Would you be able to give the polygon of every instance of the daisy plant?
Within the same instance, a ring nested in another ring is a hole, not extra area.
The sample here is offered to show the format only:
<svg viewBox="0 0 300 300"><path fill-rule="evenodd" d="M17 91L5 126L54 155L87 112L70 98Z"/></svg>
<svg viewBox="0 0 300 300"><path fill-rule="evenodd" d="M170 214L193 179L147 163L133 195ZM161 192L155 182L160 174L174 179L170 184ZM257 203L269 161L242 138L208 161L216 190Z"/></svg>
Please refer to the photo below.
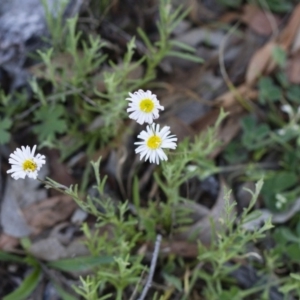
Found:
<svg viewBox="0 0 300 300"><path fill-rule="evenodd" d="M129 118L137 121L137 123L141 124L147 123L152 124L154 119L157 119L159 116L159 109L164 111L164 107L160 105L159 101L157 100L157 96L150 91L149 90L145 92L141 89L133 93L129 93L130 97L125 99L130 101L128 110L126 111L130 113Z"/></svg>
<svg viewBox="0 0 300 300"><path fill-rule="evenodd" d="M45 163L45 156L40 154L35 155L36 145L34 145L31 151L29 146L18 148L11 154L10 153L9 162L13 166L6 172L11 174L12 178L16 179L16 180L20 178L24 180L27 175L30 178L37 179L38 172Z"/></svg>
<svg viewBox="0 0 300 300"><path fill-rule="evenodd" d="M167 156L163 150L163 148L176 149L176 143L177 139L175 135L170 135L170 126L164 126L160 131L160 125L152 122L159 117L159 110L164 110L164 106L161 106L157 96L150 91L149 90L145 92L141 89L133 93L129 93L130 97L125 99L130 101L127 112L130 113L129 118L135 120L140 124L149 123L146 129L141 132L138 136L142 141L136 142L137 147L135 151L136 153L140 153L140 159L145 158L145 162L149 159L150 163L154 163L159 164L160 160L164 161L168 160Z"/></svg>
<svg viewBox="0 0 300 300"><path fill-rule="evenodd" d="M176 149L176 143L177 139L174 135L170 135L170 126L165 126L160 130L160 124L152 124L149 126L147 126L146 131L144 129L137 137L143 140L135 143L138 147L135 151L136 153L140 153L140 157L141 161L144 157L146 162L149 158L150 163L154 163L159 164L159 160L165 161L168 159L166 154L164 153L163 148Z"/></svg>

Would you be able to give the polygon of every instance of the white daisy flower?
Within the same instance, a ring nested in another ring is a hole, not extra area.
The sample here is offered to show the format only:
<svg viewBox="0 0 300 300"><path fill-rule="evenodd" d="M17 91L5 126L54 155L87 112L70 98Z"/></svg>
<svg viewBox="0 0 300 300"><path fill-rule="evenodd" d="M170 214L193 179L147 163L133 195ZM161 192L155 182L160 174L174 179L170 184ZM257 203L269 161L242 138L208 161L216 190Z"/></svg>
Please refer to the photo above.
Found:
<svg viewBox="0 0 300 300"><path fill-rule="evenodd" d="M9 159L9 163L12 165L10 170L7 171L7 173L11 173L12 178L17 179L21 178L23 179L27 176L31 178L36 179L39 171L43 164L45 164L45 156L40 154L35 155L36 145L30 150L29 146L18 148L10 155Z"/></svg>
<svg viewBox="0 0 300 300"><path fill-rule="evenodd" d="M154 124L150 126L147 126L146 131L144 130L137 136L144 141L136 142L135 144L140 146L135 150L136 153L140 153L140 157L141 161L144 157L146 162L149 158L150 163L154 163L159 164L159 160L166 160L168 159L162 148L166 148L175 149L177 145L176 144L177 139L174 135L170 135L170 127L166 126L161 129L159 124Z"/></svg>
<svg viewBox="0 0 300 300"><path fill-rule="evenodd" d="M128 117L138 122L136 123L142 124L145 122L151 124L153 123L153 120L159 117L159 109L164 111L164 107L160 105L155 94L153 94L149 90L145 92L141 89L133 93L129 93L130 97L125 100L131 101L127 110L127 112L131 113Z"/></svg>

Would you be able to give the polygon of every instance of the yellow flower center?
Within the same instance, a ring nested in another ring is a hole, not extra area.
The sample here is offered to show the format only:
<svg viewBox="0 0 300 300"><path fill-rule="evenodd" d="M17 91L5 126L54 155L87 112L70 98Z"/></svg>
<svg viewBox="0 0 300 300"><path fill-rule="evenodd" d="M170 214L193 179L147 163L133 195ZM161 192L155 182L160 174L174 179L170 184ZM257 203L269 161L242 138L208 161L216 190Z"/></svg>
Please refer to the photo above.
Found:
<svg viewBox="0 0 300 300"><path fill-rule="evenodd" d="M32 160L30 159L28 159L24 161L23 166L23 170L26 171L34 172L37 168L37 164Z"/></svg>
<svg viewBox="0 0 300 300"><path fill-rule="evenodd" d="M146 113L152 112L154 108L154 103L151 99L145 98L147 99L143 99L140 103L140 107L141 111L145 112Z"/></svg>
<svg viewBox="0 0 300 300"><path fill-rule="evenodd" d="M160 147L162 140L159 136L154 135L150 137L147 142L147 145L150 149L155 150Z"/></svg>

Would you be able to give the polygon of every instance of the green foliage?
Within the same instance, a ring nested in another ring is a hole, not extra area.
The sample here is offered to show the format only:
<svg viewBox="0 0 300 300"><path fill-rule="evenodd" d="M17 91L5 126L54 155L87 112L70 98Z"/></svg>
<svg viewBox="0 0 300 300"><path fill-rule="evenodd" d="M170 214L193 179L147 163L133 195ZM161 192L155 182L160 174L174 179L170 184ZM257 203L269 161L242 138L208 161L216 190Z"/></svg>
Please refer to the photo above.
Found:
<svg viewBox="0 0 300 300"><path fill-rule="evenodd" d="M264 9L269 9L274 12L277 13L284 13L289 12L292 10L293 6L293 1L289 0L288 1L278 0L267 0L263 1L259 0L250 0L250 3L253 3L260 6Z"/></svg>
<svg viewBox="0 0 300 300"><path fill-rule="evenodd" d="M265 104L266 104L267 101L271 101L276 102L282 99L282 91L280 87L278 87L270 77L262 77L259 81L258 86L259 84L259 99L260 103Z"/></svg>
<svg viewBox="0 0 300 300"><path fill-rule="evenodd" d="M242 137L242 142L244 147L249 150L254 150L263 147L268 141L266 138L269 136L270 130L269 126L266 124L257 125L255 120L252 116L248 116L242 119L242 127L244 131L244 133Z"/></svg>
<svg viewBox="0 0 300 300"><path fill-rule="evenodd" d="M41 268L37 265L30 274L25 278L20 286L13 292L3 298L3 300L13 300L18 299L22 300L27 298L33 291L37 286L41 278L42 272L41 273Z"/></svg>
<svg viewBox="0 0 300 300"><path fill-rule="evenodd" d="M144 31L140 28L138 28L138 32L146 46L147 46L148 52L146 55L147 68L145 77L151 79L155 78L155 69L165 56L177 57L197 62L202 62L203 60L199 58L194 55L195 49L175 40L171 39L171 35L173 31L184 17L188 14L188 10L183 10L182 5L173 11L173 8L170 0L160 0L159 3L159 15L160 17L157 23L159 34L159 40L153 44L149 39Z"/></svg>
<svg viewBox="0 0 300 300"><path fill-rule="evenodd" d="M8 142L9 142L11 136L9 130L11 128L12 124L12 122L10 118L2 118L4 119L0 119L0 144L4 144Z"/></svg>
<svg viewBox="0 0 300 300"><path fill-rule="evenodd" d="M249 256L247 247L249 243L264 238L265 232L269 230L273 227L271 223L270 219L258 229L253 231L246 230L245 225L252 220L257 219L258 216L256 211L252 211L264 182L260 181L256 185L255 193L249 190L252 196L252 199L249 205L237 219L236 214L234 209L236 204L231 199L229 192L225 198L225 205L223 214L220 220L221 225L213 234L216 238L214 239L211 247L208 250L205 245L199 243L199 254L198 259L199 263L211 265L211 273L204 268L194 270L194 272L191 284L195 284L196 280L199 278L205 282L204 295L206 299L222 299L231 296L235 299L243 299L245 294L250 295L252 290L242 291L237 287L233 285L229 291L224 291L223 282L230 280L230 274L239 267L238 263L233 264L229 263L231 260ZM268 287L262 286L262 290ZM184 299L188 299L187 294ZM257 292L254 288L253 293Z"/></svg>
<svg viewBox="0 0 300 300"><path fill-rule="evenodd" d="M273 48L272 55L272 56L275 62L279 67L283 68L286 64L287 59L286 55L286 51L284 51L281 47L277 46Z"/></svg>
<svg viewBox="0 0 300 300"><path fill-rule="evenodd" d="M275 241L277 245L276 249L274 249L274 252L278 255L282 255L280 254L285 253L286 256L284 259L285 263L290 265L293 263L300 263L299 253L300 249L300 225L299 220L298 222L295 229L290 229L289 227L285 226L280 227L276 228L276 229L273 236ZM287 261L286 257L288 257Z"/></svg>
<svg viewBox="0 0 300 300"><path fill-rule="evenodd" d="M290 204L290 201L295 199L295 194L290 192L285 192L292 188L297 184L298 180L297 176L294 172L280 171L276 172L268 172L268 175L266 177L264 186L262 192L267 207L274 211L275 210L285 208Z"/></svg>
<svg viewBox="0 0 300 300"><path fill-rule="evenodd" d="M12 132L29 125L42 146L56 147L61 151L63 160L82 147L89 156L124 130L127 103L125 99L129 92L145 86L157 79L157 69L165 57L177 57L198 63L202 61L189 46L172 39L172 32L188 12L181 6L175 8L170 0L159 0L158 38L155 42L141 29L136 30L147 50L143 55L136 52L136 37L128 42L123 58L118 62L110 61L104 53L107 45L99 36L86 35L77 29L78 21L77 16L64 22L62 17L67 1L55 9L56 13L54 17L43 0L50 35L47 41L52 48L36 51L43 64L35 69L30 84L34 98L29 105L24 92L7 95L0 90L0 144L9 143ZM275 212L286 210L299 196L300 160L299 96L300 86L289 83L283 71L287 59L286 54L281 48L275 48L272 54L279 70L274 78L262 76L258 82L259 98L259 107L267 108L264 118L245 117L242 121L242 139L229 145L224 156L229 163L244 163L250 158L259 163L266 153L275 153L280 170L264 171L248 165L246 172L247 179L255 180L264 176L264 187L259 180L249 206L238 216L235 211L235 204L228 193L225 200L225 208L220 220L211 221L213 232L213 242L209 247L199 242L198 257L187 262L172 255L166 255L159 271L166 285L177 291L185 299L189 299L197 283L201 284L202 296L207 299L244 299L248 296L267 295L271 286L277 284L282 292L299 296L299 275L293 273L267 284L258 285L246 290L241 290L232 277L232 272L240 267L241 258L251 266L251 258L264 257L263 261L253 259L253 264L263 276L273 278L283 261L293 270L295 264L299 264L300 226L298 220L292 228L285 226L276 228L273 235L270 220L253 231L247 230L247 224L261 217L254 208L259 192L266 207ZM183 198L179 190L193 177L203 179L222 170L209 156L221 145L216 136L219 125L226 116L223 110L214 126L192 140L187 139L179 144L176 152L168 153L169 159L156 170L154 177L159 190L158 197L142 203L139 188L139 178L134 176L132 198L122 203L109 197L105 191L106 178L99 177L100 159L87 168L82 179L80 191L78 186L65 187L48 178L46 182L47 186L71 196L81 208L97 220L94 228L88 223L82 224L82 231L86 237L85 244L91 255L84 257L63 259L45 264L49 268L67 272L89 272L89 275L80 277L80 285L72 287L77 294L87 300L110 299L121 299L133 290L140 293L146 268L143 256L135 251L146 242L154 241L158 231L167 237L191 223L189 216L192 211L186 207L193 200ZM26 298L38 284L42 273L39 262L28 254L24 258L0 252L0 260L30 265L34 269L16 291L5 297L5 300ZM265 253L255 254L248 249L270 233L278 246ZM265 5L274 12L290 11L291 1L265 0ZM84 198L90 169L94 171L96 181L93 192ZM52 282L63 299L74 299L58 283ZM242 1L218 0L224 4L236 8L241 5ZM97 8L103 11L111 4L106 0ZM153 298L157 299L161 295L158 289ZM23 242L24 251L29 251ZM133 76L135 72L142 75Z"/></svg>
<svg viewBox="0 0 300 300"><path fill-rule="evenodd" d="M92 165L96 180L96 184L93 188L97 191L98 197L93 197L88 195L85 201L80 198L77 186L62 189L62 186L48 178L47 182L48 186L60 190L73 198L80 207L97 218L96 226L96 230L94 233L85 222L82 226L82 229L87 239L85 243L92 256L87 258L79 259L79 263L82 268L94 266L94 274L85 278L81 278L82 285L79 287L74 287L76 292L81 295L86 299L98 299L99 290L103 289L107 285L113 286L116 291L116 299L122 299L122 294L127 287L138 283L141 273L145 268L141 263L142 257L131 257L131 253L138 241L141 237L141 233L136 231L137 220L131 217L127 218L128 206L127 202L116 205L104 192L104 187L106 180L106 176L102 179L99 174L100 159L96 162L92 162ZM61 263L56 261L53 265L57 268L70 268L70 260L65 260ZM100 265L105 263L105 269Z"/></svg>
<svg viewBox="0 0 300 300"><path fill-rule="evenodd" d="M291 291L295 291L298 298L300 297L300 278L299 274L295 273L292 273L288 276L290 276L289 280L280 290L283 294L287 294L291 292Z"/></svg>
<svg viewBox="0 0 300 300"><path fill-rule="evenodd" d="M261 77L258 83L260 105L262 106L265 111L264 118L259 118L253 114L244 117L241 122L243 133L239 140L231 143L227 148L224 156L228 162L243 162L247 159L251 158L254 162L260 162L266 154L271 153L275 155L278 166L273 165L276 168L280 167L280 170L273 171L263 170L255 165L248 169L247 173L248 179L255 180L263 176L265 179L265 185L262 191L263 199L266 206L273 211L282 211L288 208L295 200L298 196L300 191L297 186L300 176L300 170L299 166L300 160L299 150L300 142L299 134L300 130L298 123L300 118L299 103L299 87L289 82L286 76L282 71L278 71L274 78L268 77ZM279 56L284 53L278 48Z"/></svg>
<svg viewBox="0 0 300 300"><path fill-rule="evenodd" d="M89 256L83 257L81 256L79 257L67 259L62 259L51 262L48 263L48 266L62 271L69 272L85 272L99 266L111 263L113 260L113 258L109 256Z"/></svg>
<svg viewBox="0 0 300 300"><path fill-rule="evenodd" d="M263 9L270 10L275 13L286 13L291 11L293 7L293 1L291 0L286 1L284 0L263 0L265 1L259 0L248 0L248 3L253 4L259 6ZM243 4L243 0L218 0L219 3L226 6L234 8L238 8Z"/></svg>
<svg viewBox="0 0 300 300"><path fill-rule="evenodd" d="M82 32L77 29L78 17L74 17L63 23L62 16L66 3L62 2L61 7L57 7L55 17L50 11L45 0L44 3L48 27L50 32L50 42L52 47L46 50L38 50L37 53L44 65L35 69L33 78L30 83L35 98L39 100L43 106L34 112L34 120L40 123L34 125L34 131L42 145L60 148L63 157L69 156L80 147L87 146L89 156L100 146L108 143L122 128L122 121L126 116L125 109L127 105L125 99L129 91L133 91L154 80L156 76L156 70L162 60L168 56L174 56L198 62L203 61L194 55L195 50L189 46L171 39L171 32L188 13L180 7L174 9L170 0L161 0L159 8L159 19L157 24L159 35L158 40L154 42L150 41L146 33L139 29L138 31L148 50L138 61L133 60L136 46L134 37L127 43L127 50L121 62L117 63L108 60L103 50L107 45L100 37L93 35L84 36ZM147 65L141 76L136 77L131 75ZM70 142L67 147L59 137L64 137L66 133ZM51 83L51 93L46 91ZM51 114L47 115L46 110L53 110ZM104 88L97 88L99 84Z"/></svg>
<svg viewBox="0 0 300 300"><path fill-rule="evenodd" d="M216 137L217 130L227 115L222 109L219 116L214 126L199 136L192 142L186 140L179 144L176 153L170 153L170 158L167 162L162 162L161 173L155 173L154 178L164 194L166 201L156 202L149 201L149 205L146 209L140 208L139 199L137 195L137 181L133 187L134 202L138 211L138 215L146 216L140 219L140 227L145 230L148 238L154 239L155 235L155 229L158 227L164 229L167 233L171 233L175 225L185 224L189 223L188 215L191 211L188 209L182 209L183 205L178 205L190 201L180 196L179 188L190 179L194 177L199 177L199 179L203 179L210 175L218 172L219 170L215 165L213 161L207 158L220 144Z"/></svg>
<svg viewBox="0 0 300 300"><path fill-rule="evenodd" d="M65 111L63 105L57 105L53 106L42 106L34 112L34 121L39 123L33 127L33 132L37 134L39 142L42 143L45 141L53 141L57 138L57 134L61 134L67 131L67 126L66 122L63 117Z"/></svg>

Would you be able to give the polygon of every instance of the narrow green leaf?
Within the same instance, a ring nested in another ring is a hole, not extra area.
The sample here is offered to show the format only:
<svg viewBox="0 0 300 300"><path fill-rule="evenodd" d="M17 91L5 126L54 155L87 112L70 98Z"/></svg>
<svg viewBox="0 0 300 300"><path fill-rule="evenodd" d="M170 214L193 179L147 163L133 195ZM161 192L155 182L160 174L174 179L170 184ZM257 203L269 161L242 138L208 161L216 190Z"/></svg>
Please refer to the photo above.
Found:
<svg viewBox="0 0 300 300"><path fill-rule="evenodd" d="M25 263L24 258L22 258L16 255L12 254L2 251L0 251L0 261L16 262L19 263Z"/></svg>
<svg viewBox="0 0 300 300"><path fill-rule="evenodd" d="M13 292L3 298L3 300L14 300L18 299L19 300L26 299L34 290L37 286L40 280L41 276L41 269L38 267L32 271L30 275L26 277L20 286Z"/></svg>
<svg viewBox="0 0 300 300"><path fill-rule="evenodd" d="M57 284L53 281L52 282L56 290L60 297L64 300L77 300L77 298L72 295L64 290L61 286Z"/></svg>
<svg viewBox="0 0 300 300"><path fill-rule="evenodd" d="M145 32L140 28L137 28L137 31L140 36L145 44L148 50L153 53L154 51L153 45L151 43Z"/></svg>
<svg viewBox="0 0 300 300"><path fill-rule="evenodd" d="M171 45L172 45L186 51L190 52L195 53L195 48L189 45L176 40L172 40L170 41Z"/></svg>
<svg viewBox="0 0 300 300"><path fill-rule="evenodd" d="M299 281L300 281L300 275L296 273L290 273L290 276L295 279Z"/></svg>
<svg viewBox="0 0 300 300"><path fill-rule="evenodd" d="M95 257L89 256L87 257L79 257L64 259L59 260L51 262L48 263L48 266L57 269L64 271L71 272L75 272L86 271L97 266L110 263L114 261L113 257L109 256L105 256Z"/></svg>
<svg viewBox="0 0 300 300"><path fill-rule="evenodd" d="M140 203L139 186L139 181L137 176L134 176L133 183L133 202L137 210L141 209L140 208Z"/></svg>
<svg viewBox="0 0 300 300"><path fill-rule="evenodd" d="M0 144L4 144L8 142L9 141L11 136L9 130L11 128L12 124L12 122L10 118L3 118L5 119L0 119Z"/></svg>
<svg viewBox="0 0 300 300"><path fill-rule="evenodd" d="M178 57L186 60L192 61L198 63L202 63L203 61L203 59L191 54L178 52L174 51L170 51L169 53L168 51L168 56L174 57Z"/></svg>

